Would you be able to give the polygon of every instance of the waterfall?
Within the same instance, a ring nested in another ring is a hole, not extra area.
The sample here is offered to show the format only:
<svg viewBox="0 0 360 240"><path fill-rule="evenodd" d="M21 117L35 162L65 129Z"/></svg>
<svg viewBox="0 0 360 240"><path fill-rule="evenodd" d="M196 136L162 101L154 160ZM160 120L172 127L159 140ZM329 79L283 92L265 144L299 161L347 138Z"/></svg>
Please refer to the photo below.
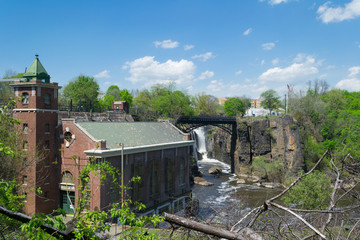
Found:
<svg viewBox="0 0 360 240"><path fill-rule="evenodd" d="M202 159L207 159L207 154L206 143L205 136L206 132L204 127L201 127L194 130L196 138L196 140L197 152L201 154L202 155Z"/></svg>

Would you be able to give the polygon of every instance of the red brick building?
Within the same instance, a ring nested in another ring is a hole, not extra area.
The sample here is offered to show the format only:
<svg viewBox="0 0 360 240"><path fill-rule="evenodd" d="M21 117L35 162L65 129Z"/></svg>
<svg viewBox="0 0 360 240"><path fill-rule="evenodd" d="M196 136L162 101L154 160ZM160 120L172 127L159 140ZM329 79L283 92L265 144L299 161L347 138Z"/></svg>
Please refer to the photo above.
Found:
<svg viewBox="0 0 360 240"><path fill-rule="evenodd" d="M87 165L91 157L97 161L107 161L120 170L123 158L124 174L124 182L126 183L134 176L140 176L143 181L139 184L134 184L132 189L128 193L131 198L159 211L167 210L184 204L184 196L190 192L189 173L189 160L193 141L189 140L189 136L181 132L168 122L77 122L73 119L58 119L57 99L59 87L57 83L50 83L50 78L36 55L36 58L25 74L26 81L17 82L13 85L16 97L21 97L14 110L14 117L21 120L24 133L24 148L35 161L31 161L27 170L21 177L24 181L24 190L27 196L25 212L32 215L36 212L48 213L59 207L71 214L79 198L78 179L80 169ZM101 185L98 177L91 174L89 188L92 196L89 203L90 210L105 209L113 202L119 202L120 197L118 192L113 192L109 183ZM34 186L42 188L42 194L36 194ZM39 158L37 153L41 153Z"/></svg>

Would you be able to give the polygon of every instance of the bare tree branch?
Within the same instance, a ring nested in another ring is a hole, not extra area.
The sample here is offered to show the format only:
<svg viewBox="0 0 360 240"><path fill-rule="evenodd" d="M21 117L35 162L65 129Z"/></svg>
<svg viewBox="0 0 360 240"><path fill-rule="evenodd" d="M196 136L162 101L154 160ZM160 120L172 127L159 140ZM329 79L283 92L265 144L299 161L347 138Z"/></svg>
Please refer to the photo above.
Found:
<svg viewBox="0 0 360 240"><path fill-rule="evenodd" d="M271 205L278 208L290 213L291 214L297 218L301 221L311 229L322 238L325 239L326 239L326 236L322 234L319 230L314 227L299 215L287 208L275 203L268 201L267 200L268 205Z"/></svg>
<svg viewBox="0 0 360 240"><path fill-rule="evenodd" d="M191 229L222 238L238 240L248 240L249 238L243 236L237 233L225 230L225 229L218 228L201 223L188 219L184 218L174 215L168 213L164 213L164 217L167 222L176 224L182 226L186 228Z"/></svg>

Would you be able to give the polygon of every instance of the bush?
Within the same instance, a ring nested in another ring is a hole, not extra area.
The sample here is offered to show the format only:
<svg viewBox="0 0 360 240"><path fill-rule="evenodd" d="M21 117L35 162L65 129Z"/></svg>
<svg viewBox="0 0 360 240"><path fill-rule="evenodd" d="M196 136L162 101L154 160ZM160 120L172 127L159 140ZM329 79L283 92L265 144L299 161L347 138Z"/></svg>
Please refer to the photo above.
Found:
<svg viewBox="0 0 360 240"><path fill-rule="evenodd" d="M310 174L302 179L298 184L290 189L282 199L286 203L292 205L296 205L296 207L304 209L325 209L327 206L330 200L331 185L331 181L325 173L316 170ZM303 175L303 172L298 173Z"/></svg>

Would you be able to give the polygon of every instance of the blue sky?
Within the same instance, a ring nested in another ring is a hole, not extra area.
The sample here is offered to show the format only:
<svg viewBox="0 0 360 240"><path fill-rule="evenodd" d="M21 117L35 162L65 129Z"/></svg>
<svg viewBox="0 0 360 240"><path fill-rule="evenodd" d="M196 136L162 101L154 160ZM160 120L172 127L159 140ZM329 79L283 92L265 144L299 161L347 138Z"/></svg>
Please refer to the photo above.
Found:
<svg viewBox="0 0 360 240"><path fill-rule="evenodd" d="M187 0L142 1L108 0L99 1L41 0L32 1L0 0L0 77L8 70L21 72L32 63L35 54L39 54L40 61L51 76L51 80L63 86L80 74L95 76L103 92L112 84L131 90L147 88L154 84L175 81L178 89L187 90L191 95L202 91L218 97L233 96L245 96L256 98L266 89L275 89L281 95L285 94L287 84L298 90L304 89L309 80L326 80L332 88L339 88L354 91L360 91L360 0L327 1L317 0Z"/></svg>

